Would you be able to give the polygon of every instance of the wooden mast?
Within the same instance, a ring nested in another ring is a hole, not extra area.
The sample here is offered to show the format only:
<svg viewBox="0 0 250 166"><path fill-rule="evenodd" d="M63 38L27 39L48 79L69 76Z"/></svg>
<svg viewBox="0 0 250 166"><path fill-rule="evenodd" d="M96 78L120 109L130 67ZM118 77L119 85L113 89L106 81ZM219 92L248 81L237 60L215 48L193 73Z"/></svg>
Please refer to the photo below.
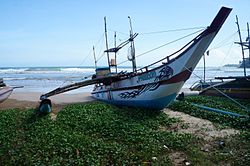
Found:
<svg viewBox="0 0 250 166"><path fill-rule="evenodd" d="M250 59L250 38L249 25L247 21L247 28L248 36L246 41L248 41L248 45L249 55L249 61Z"/></svg>
<svg viewBox="0 0 250 166"><path fill-rule="evenodd" d="M104 22L105 30L105 34L106 46L106 50L109 50L108 49L108 45L107 32L106 19L106 17L104 17ZM110 63L109 60L110 62L109 56L109 52L107 51L107 56L109 69L110 72Z"/></svg>
<svg viewBox="0 0 250 166"><path fill-rule="evenodd" d="M97 62L95 53L95 49L93 45L93 53L95 64L95 68L97 68Z"/></svg>
<svg viewBox="0 0 250 166"><path fill-rule="evenodd" d="M117 52L115 52L115 68L117 74ZM114 33L114 46L116 49L116 30Z"/></svg>
<svg viewBox="0 0 250 166"><path fill-rule="evenodd" d="M245 60L244 51L242 39L240 29L237 14L236 17L236 22L238 29L238 30L240 41L241 42L237 43L241 45L243 60L243 64L244 72L244 77L246 77L246 67Z"/></svg>
<svg viewBox="0 0 250 166"><path fill-rule="evenodd" d="M133 72L136 72L136 66L135 51L134 40L133 36L133 32L131 20L130 16L128 16L130 25L130 35L131 49L131 56L132 56L131 60L132 62Z"/></svg>

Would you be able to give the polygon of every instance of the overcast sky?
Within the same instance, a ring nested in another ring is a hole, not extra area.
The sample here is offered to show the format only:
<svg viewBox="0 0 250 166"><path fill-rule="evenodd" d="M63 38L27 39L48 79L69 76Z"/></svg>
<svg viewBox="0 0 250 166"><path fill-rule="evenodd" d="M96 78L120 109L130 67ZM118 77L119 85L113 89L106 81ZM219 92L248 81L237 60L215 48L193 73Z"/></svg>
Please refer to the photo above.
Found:
<svg viewBox="0 0 250 166"><path fill-rule="evenodd" d="M135 40L136 54L141 54L151 49L174 40L199 29L196 29L174 32L147 34L149 32L154 32L190 28L205 27L209 25L219 10L221 6L225 6L233 8L231 14L214 41L210 47L210 54L207 58L207 66L221 66L228 63L237 63L241 58L240 47L232 43L238 40L237 29L235 22L235 16L238 15L244 39L246 34L246 22L250 21L249 8L250 4L250 0L176 0L172 1L164 0L105 0L34 0L0 0L0 67L21 67L44 66L94 66L92 50L93 45L96 45L96 54L99 60L98 65L102 66L107 64L105 56L102 57L104 46L104 41L103 36L104 28L103 17L107 16L108 33L111 46L113 43L113 39L114 31L117 31L117 43L127 38L129 32L128 15L132 18L134 32L140 33ZM137 59L137 64L141 66L146 65L163 57L178 49L192 38L192 37L176 43L167 46L154 52L147 54ZM118 63L124 61L127 56L127 50L126 48L118 54ZM122 65L130 65L128 62Z"/></svg>

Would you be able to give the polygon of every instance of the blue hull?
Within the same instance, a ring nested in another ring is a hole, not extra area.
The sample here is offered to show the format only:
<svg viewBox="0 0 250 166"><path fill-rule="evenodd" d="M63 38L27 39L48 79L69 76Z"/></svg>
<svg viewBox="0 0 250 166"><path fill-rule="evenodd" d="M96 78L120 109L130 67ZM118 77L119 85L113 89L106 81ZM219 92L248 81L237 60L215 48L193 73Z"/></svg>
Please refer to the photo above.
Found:
<svg viewBox="0 0 250 166"><path fill-rule="evenodd" d="M170 104L175 98L177 94L175 93L170 95L169 95L165 97L160 98L153 100L125 100L127 101L121 100L105 100L96 98L98 99L98 100L106 102L111 104L123 106L137 107L149 109L154 109L159 110L164 108Z"/></svg>

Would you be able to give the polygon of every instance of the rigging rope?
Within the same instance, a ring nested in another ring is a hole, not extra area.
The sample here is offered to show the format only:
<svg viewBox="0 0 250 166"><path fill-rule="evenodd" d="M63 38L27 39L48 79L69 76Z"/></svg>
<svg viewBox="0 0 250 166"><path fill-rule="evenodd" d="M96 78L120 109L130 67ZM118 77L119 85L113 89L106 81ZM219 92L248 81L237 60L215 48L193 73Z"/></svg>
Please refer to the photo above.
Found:
<svg viewBox="0 0 250 166"><path fill-rule="evenodd" d="M147 51L136 56L136 58L137 58L146 54L152 52L165 46L173 43L183 39L190 36L200 32L204 30L202 29L197 31L196 31L187 35L172 41L157 47ZM117 65L120 65L124 63L129 61L130 60L126 60L121 62Z"/></svg>
<svg viewBox="0 0 250 166"><path fill-rule="evenodd" d="M250 112L249 108L243 105L237 101L226 94L217 88L213 86L211 86L211 87L227 98L229 99L244 109L248 112ZM193 72L188 68L184 65L183 67L190 72L195 76L201 80L203 80L202 78L195 73ZM234 33L230 36L227 38L226 38L227 40L231 38L238 32ZM204 81L205 84L209 85L208 83ZM177 61L175 61L179 63L181 62ZM232 46L231 44L230 51ZM225 41L226 41L226 40L222 40ZM220 47L215 47L218 48ZM220 43L222 43L221 41ZM215 49L214 47L213 49Z"/></svg>
<svg viewBox="0 0 250 166"><path fill-rule="evenodd" d="M228 56L230 51L231 51L231 50L233 46L234 42L231 41L229 40L233 39L233 41L234 41L235 38L238 32L238 31L235 32L231 35L226 38L216 45L220 45L216 47L214 47L212 48L207 51L215 50L217 49L225 46L230 45L229 50L228 48L227 52L224 57L221 63L219 64L223 64L223 63ZM215 77L219 71L218 69L214 74L213 77ZM225 41L229 42L223 45L224 42L227 42Z"/></svg>
<svg viewBox="0 0 250 166"><path fill-rule="evenodd" d="M150 32L140 33L140 35L146 35L155 34L164 33L171 32L184 31L189 30L200 29L204 29L207 27L191 27L193 28L188 28L176 29L161 31L156 31Z"/></svg>
<svg viewBox="0 0 250 166"><path fill-rule="evenodd" d="M81 66L87 59L91 53L91 50L87 55L82 61L79 66ZM71 81L69 80L64 80L64 82L58 87L62 87L67 81ZM74 72L72 72L70 76L74 75L76 72L75 70Z"/></svg>
<svg viewBox="0 0 250 166"><path fill-rule="evenodd" d="M105 53L103 51L102 55L95 61L97 62L102 58L104 57Z"/></svg>
<svg viewBox="0 0 250 166"><path fill-rule="evenodd" d="M228 50L226 55L223 59L221 63L222 64L225 60L229 54L229 53L231 50L234 43L231 43L230 48ZM218 69L213 76L214 78L216 76L219 71Z"/></svg>
<svg viewBox="0 0 250 166"><path fill-rule="evenodd" d="M229 96L217 88L213 86L210 86L221 94L235 103L246 110L248 113L249 111L249 109L245 106L240 103ZM202 80L202 78L193 72L188 68L184 65L183 67L190 72L195 76L201 80ZM203 82L208 85L210 85L206 82Z"/></svg>
<svg viewBox="0 0 250 166"><path fill-rule="evenodd" d="M204 29L207 27L193 27L189 28L186 28L174 29L159 31L145 32L138 33L141 35L145 35L158 34L172 32L184 31L191 30L200 29ZM109 31L116 32L125 36L127 36L130 34L122 32L116 30L110 29L109 30Z"/></svg>
<svg viewBox="0 0 250 166"><path fill-rule="evenodd" d="M110 29L107 30L118 33L123 35L127 37L128 36L130 35L127 33L121 32L116 30Z"/></svg>
<svg viewBox="0 0 250 166"><path fill-rule="evenodd" d="M96 46L100 43L102 43L100 42L104 40L104 32L98 41L94 46ZM102 45L99 52L98 52L97 57L97 59L100 59L100 57L98 57L99 56L101 55L102 57L101 53L103 48L103 45ZM96 63L98 62L97 60ZM95 49L96 49L96 48L95 47Z"/></svg>
<svg viewBox="0 0 250 166"><path fill-rule="evenodd" d="M87 57L86 55L78 66L83 66L81 65L85 62L92 52L92 50L90 50L88 54L87 53ZM104 33L103 33L96 43L95 45L98 45L104 37ZM58 87L62 87L67 81L71 81L69 80L64 80L60 86ZM77 72L75 71L73 72L72 72L70 76L72 76ZM92 75L88 76L87 75L84 79L90 78Z"/></svg>
<svg viewBox="0 0 250 166"><path fill-rule="evenodd" d="M231 35L228 37L224 39L226 40L222 40L220 43L216 44L219 45L217 47L213 47L208 50L209 51L219 48L223 47L232 43L230 41L231 38L235 37L235 36L238 32L237 31L235 32ZM224 44L224 45L222 44L226 42L230 42L231 43Z"/></svg>

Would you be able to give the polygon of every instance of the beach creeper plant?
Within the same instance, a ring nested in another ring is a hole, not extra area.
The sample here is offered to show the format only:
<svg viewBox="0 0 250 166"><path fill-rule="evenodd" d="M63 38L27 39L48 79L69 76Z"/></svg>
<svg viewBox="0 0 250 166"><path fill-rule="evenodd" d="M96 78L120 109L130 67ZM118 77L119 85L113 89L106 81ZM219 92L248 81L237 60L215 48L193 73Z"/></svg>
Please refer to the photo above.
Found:
<svg viewBox="0 0 250 166"><path fill-rule="evenodd" d="M175 102L169 108L189 113L195 116L206 118L216 123L221 126L229 126L241 129L241 133L237 135L229 140L224 140L225 144L224 150L213 146L211 152L205 152L201 151L201 147L204 143L203 139L198 139L195 135L179 133L170 129L174 125L185 126L178 118L171 118L163 112L122 107L117 107L99 102L92 102L84 104L76 104L67 106L57 114L56 120L51 120L50 115L40 116L34 113L34 109L24 110L13 109L0 111L0 157L1 165L165 165L172 165L173 160L170 156L173 154L183 154L183 161L196 165L202 165L206 164L215 165L220 165L222 161L234 165L246 165L250 160L250 150L249 130L244 122L235 120L231 121L228 117L220 117L214 114L204 113L188 104L189 101L194 101L209 105L212 101L208 98L191 97L184 102ZM217 99L215 104L219 105L217 102L225 103L224 107L229 108L235 108L228 103Z"/></svg>
<svg viewBox="0 0 250 166"><path fill-rule="evenodd" d="M0 112L0 120L1 130L0 143L1 147L0 152L0 160L5 165L19 164L22 165L49 165L58 164L63 165L67 164L74 165L119 165L140 164L145 163L150 164L154 163L171 164L167 154L172 150L184 150L194 138L189 134L180 134L169 131L162 131L158 129L161 126L167 127L175 123L180 123L179 119L174 118L170 118L162 112L127 108L120 108L99 102L94 102L85 104L77 104L68 106L59 112L55 121L51 120L50 115L40 116L35 115L33 110L8 110Z"/></svg>

